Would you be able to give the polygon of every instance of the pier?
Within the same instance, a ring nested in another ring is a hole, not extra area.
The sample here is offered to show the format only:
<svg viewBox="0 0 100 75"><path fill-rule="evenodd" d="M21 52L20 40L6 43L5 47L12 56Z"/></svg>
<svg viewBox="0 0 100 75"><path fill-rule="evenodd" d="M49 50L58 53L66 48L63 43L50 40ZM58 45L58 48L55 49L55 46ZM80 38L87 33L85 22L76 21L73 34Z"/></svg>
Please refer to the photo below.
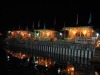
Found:
<svg viewBox="0 0 100 75"><path fill-rule="evenodd" d="M60 62L75 62L73 63L77 62L75 63L85 64L89 63L94 55L95 51L95 46L92 44L83 44L64 42L55 41L57 42L43 41L32 41L34 42L30 41L28 41L24 42L26 41L21 42L20 40L20 42L16 41L18 42L13 42L13 40L9 40L10 42L8 45L9 50L14 50L14 52L19 52L17 51L24 53L34 56L39 56L52 58L50 59Z"/></svg>

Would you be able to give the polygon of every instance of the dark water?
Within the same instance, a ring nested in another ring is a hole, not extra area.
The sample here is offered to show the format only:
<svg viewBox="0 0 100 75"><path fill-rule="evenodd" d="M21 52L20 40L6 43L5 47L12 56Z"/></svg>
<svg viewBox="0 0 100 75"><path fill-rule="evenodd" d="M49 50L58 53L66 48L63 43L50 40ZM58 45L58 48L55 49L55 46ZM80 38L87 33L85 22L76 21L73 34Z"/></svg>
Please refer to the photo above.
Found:
<svg viewBox="0 0 100 75"><path fill-rule="evenodd" d="M0 38L1 42L0 40L1 44L0 42L0 74L2 75L6 75L4 74L9 75L21 75L19 74L26 75L68 75L68 74L64 72L58 73L58 68L62 68L63 66L63 65L59 63L60 64L56 63L53 67L50 68L47 68L43 66L34 66L36 65L31 62L27 62L26 59L24 59L22 60L11 56L11 55L7 54L5 50L4 43L1 41L4 39ZM74 65L75 69L74 75L95 75L94 72L94 71L98 71L99 73L99 69L95 68L93 64L88 65L84 65L75 63L71 63ZM10 59L8 61L7 56L9 55Z"/></svg>
<svg viewBox="0 0 100 75"><path fill-rule="evenodd" d="M66 73L62 73L58 74L58 67L62 68L64 66L62 65L56 65L53 67L49 69L42 66L40 66L34 67L36 66L32 63L31 62L27 63L26 60L27 59L21 60L20 60L17 58L13 57L9 55L10 56L10 58L8 62L7 57L8 53L7 55L6 52L2 51L2 54L0 51L0 73L3 73L3 75L5 74L14 75L20 75L18 74L27 75L68 75ZM82 65L77 65L74 67L78 67L76 68L76 72L75 75L79 75L77 74L84 75L93 75L93 69L91 68L94 68L89 66L85 68L82 68Z"/></svg>
<svg viewBox="0 0 100 75"><path fill-rule="evenodd" d="M55 67L49 68L51 69L46 68L43 66L36 66L35 68L35 65L33 63L29 62L30 63L26 62L26 59L21 60L17 58L13 57L9 55L10 59L8 60L7 58L8 54L4 51L2 47L0 47L0 74L5 75L5 74L8 75L18 75L22 74L23 75L58 75L57 70Z"/></svg>

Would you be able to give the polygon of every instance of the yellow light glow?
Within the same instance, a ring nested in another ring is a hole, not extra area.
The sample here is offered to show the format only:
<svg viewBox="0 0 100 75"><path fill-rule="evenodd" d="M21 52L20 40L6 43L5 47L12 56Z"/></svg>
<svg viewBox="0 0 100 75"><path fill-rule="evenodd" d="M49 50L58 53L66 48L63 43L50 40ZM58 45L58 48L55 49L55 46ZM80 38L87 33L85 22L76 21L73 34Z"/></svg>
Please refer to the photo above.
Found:
<svg viewBox="0 0 100 75"><path fill-rule="evenodd" d="M47 32L47 36L51 35L49 34L51 33Z"/></svg>
<svg viewBox="0 0 100 75"><path fill-rule="evenodd" d="M15 34L13 33L15 32L11 32L11 35Z"/></svg>
<svg viewBox="0 0 100 75"><path fill-rule="evenodd" d="M83 37L92 37L94 30L90 27L66 27L68 28L64 28L64 30L68 30L69 31L68 36L68 38L74 39L76 36Z"/></svg>
<svg viewBox="0 0 100 75"><path fill-rule="evenodd" d="M54 40L55 37L54 34L55 31L49 30L37 30L40 32L40 36L38 36L37 40L39 38L41 40Z"/></svg>
<svg viewBox="0 0 100 75"><path fill-rule="evenodd" d="M98 40L96 46L96 47L100 47L100 40Z"/></svg>
<svg viewBox="0 0 100 75"><path fill-rule="evenodd" d="M73 31L74 35L76 32L77 31Z"/></svg>
<svg viewBox="0 0 100 75"><path fill-rule="evenodd" d="M74 67L73 67L69 69L72 71L74 71Z"/></svg>
<svg viewBox="0 0 100 75"><path fill-rule="evenodd" d="M84 36L87 32L85 29L83 32Z"/></svg>
<svg viewBox="0 0 100 75"><path fill-rule="evenodd" d="M68 73L70 71L68 68Z"/></svg>

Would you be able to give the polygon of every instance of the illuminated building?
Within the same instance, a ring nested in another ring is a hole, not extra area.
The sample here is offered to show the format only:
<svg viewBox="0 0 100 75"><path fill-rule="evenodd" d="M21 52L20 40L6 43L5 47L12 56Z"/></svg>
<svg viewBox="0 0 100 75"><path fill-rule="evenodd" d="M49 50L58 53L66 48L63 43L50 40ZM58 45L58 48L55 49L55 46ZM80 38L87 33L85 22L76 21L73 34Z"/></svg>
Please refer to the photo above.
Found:
<svg viewBox="0 0 100 75"><path fill-rule="evenodd" d="M90 26L85 26L81 27L69 27L63 28L63 31L67 31L69 33L67 35L69 36L63 36L68 38L65 38L70 42L71 41L77 43L90 44L95 44L96 38L97 40L96 31Z"/></svg>
<svg viewBox="0 0 100 75"><path fill-rule="evenodd" d="M25 41L23 40L23 42L24 43L20 44L19 45L20 41L16 43L12 42L14 41L10 39L6 40L7 44L12 51L12 47L15 46L17 48L19 47L19 49L15 49L17 50L15 51L19 50L23 52L23 53L27 53L29 55L35 56L33 55L44 57L48 57L55 60L62 62L64 61L66 62L70 61L69 62L73 61L74 62L85 64L87 64L91 59L94 55L95 51L95 40L97 39L95 35L95 32L91 26L82 26L84 27L80 26L82 27L64 27L63 30L64 32L62 33L53 30L45 29L46 28L42 29L34 30L34 32L21 31L20 30L20 35L19 33L19 32L15 31L15 32L12 31L10 36L8 37L12 38L13 36L18 37L17 34L23 39L29 38L27 39L34 39L34 41L29 40ZM42 64L48 64L44 62L43 63L41 59L40 62ZM74 68L69 69L73 71L74 71ZM65 34L66 30L68 35L65 35L66 33ZM88 59L89 60L84 60L84 59ZM56 36L57 33L58 36ZM61 36L60 37L60 38L57 37ZM98 34L97 36L99 36ZM59 33L59 36L58 34ZM18 45L15 45L16 44Z"/></svg>
<svg viewBox="0 0 100 75"><path fill-rule="evenodd" d="M33 39L34 38L33 33L34 32L31 32L23 30L18 30L16 31L8 31L8 39L12 39L13 38L26 40L29 39Z"/></svg>
<svg viewBox="0 0 100 75"><path fill-rule="evenodd" d="M62 29L66 31L67 29L68 33L68 38L70 38L74 39L76 37L93 37L94 31L92 27L88 26L85 26L81 27L66 27Z"/></svg>
<svg viewBox="0 0 100 75"><path fill-rule="evenodd" d="M56 38L55 33L57 32L53 30L43 29L39 29L41 30L34 30L34 36L36 40L43 40L54 41Z"/></svg>

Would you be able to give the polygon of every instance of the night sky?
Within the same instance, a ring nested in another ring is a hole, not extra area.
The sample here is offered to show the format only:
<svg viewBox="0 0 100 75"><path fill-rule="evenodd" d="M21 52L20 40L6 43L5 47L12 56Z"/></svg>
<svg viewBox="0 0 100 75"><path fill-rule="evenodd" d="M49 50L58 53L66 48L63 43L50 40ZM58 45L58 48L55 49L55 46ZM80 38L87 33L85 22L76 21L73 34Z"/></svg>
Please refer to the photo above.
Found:
<svg viewBox="0 0 100 75"><path fill-rule="evenodd" d="M30 4L5 4L1 6L0 17L0 32L4 32L8 30L12 30L17 29L19 28L19 24L21 29L25 29L25 28L27 25L29 29L32 30L32 25L34 20L34 25L36 30L38 27L38 22L40 19L40 27L38 28L43 28L45 22L45 24L47 29L52 29L54 26L54 20L56 17L56 21L55 30L61 30L64 25L64 21L66 24L66 26L77 26L76 23L77 14L78 14L78 18L79 20L78 25L81 26L88 26L88 20L90 15L90 11L92 15L92 20L91 25L95 28L99 28L100 22L100 6L99 2L94 2L88 1L90 2L84 1L85 2L81 1L79 2L67 1L69 2L54 3L44 2L46 3L40 2L34 2Z"/></svg>

